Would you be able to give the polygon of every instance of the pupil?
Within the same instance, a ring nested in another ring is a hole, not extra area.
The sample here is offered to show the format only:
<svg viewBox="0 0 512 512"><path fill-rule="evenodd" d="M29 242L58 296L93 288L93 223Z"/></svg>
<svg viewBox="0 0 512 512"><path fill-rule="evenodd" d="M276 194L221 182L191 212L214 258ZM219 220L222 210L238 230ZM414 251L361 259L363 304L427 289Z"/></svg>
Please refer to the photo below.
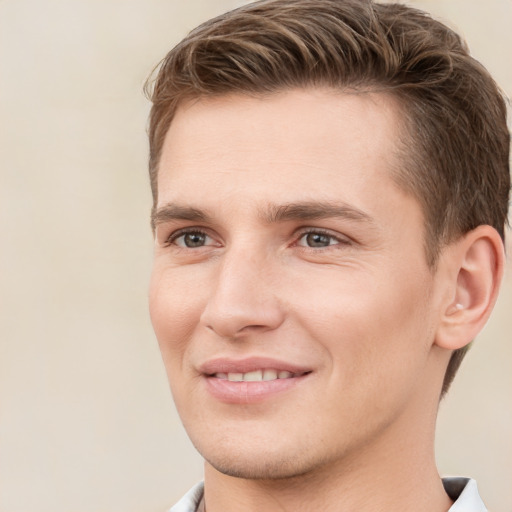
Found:
<svg viewBox="0 0 512 512"><path fill-rule="evenodd" d="M194 247L199 247L203 245L204 245L205 239L205 235L201 233L190 233L185 235L184 240L186 246L191 248Z"/></svg>
<svg viewBox="0 0 512 512"><path fill-rule="evenodd" d="M306 236L307 244L311 247L324 247L329 245L330 237L327 235L315 233L311 233Z"/></svg>

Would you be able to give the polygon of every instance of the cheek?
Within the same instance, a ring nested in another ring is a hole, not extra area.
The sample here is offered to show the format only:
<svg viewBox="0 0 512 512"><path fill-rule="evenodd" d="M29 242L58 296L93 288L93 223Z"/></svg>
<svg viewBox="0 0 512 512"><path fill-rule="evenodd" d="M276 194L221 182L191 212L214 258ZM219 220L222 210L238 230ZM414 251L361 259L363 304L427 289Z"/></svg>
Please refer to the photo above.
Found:
<svg viewBox="0 0 512 512"><path fill-rule="evenodd" d="M379 375L391 384L393 380L404 374L403 368L417 368L425 359L428 353L431 334L428 309L430 283L426 280L410 279L402 274L395 276L391 273L379 279L375 276L361 283L361 277L352 279L347 275L324 282L321 291L305 290L304 295L308 299L301 307L309 321L302 323L329 353L336 378L351 381L357 380L378 381Z"/></svg>
<svg viewBox="0 0 512 512"><path fill-rule="evenodd" d="M185 286L178 277L171 272L160 271L154 269L151 278L149 293L149 308L151 320L160 348L166 366L180 363L188 343L197 325L201 312L200 303L201 305L200 289L190 285Z"/></svg>

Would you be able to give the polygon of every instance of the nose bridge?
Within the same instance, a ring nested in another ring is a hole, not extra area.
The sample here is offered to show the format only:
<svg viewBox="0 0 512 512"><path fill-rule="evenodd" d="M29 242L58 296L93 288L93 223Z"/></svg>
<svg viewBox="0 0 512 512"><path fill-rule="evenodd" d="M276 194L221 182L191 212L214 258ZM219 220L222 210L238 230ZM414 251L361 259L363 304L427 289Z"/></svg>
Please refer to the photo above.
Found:
<svg viewBox="0 0 512 512"><path fill-rule="evenodd" d="M258 251L243 245L226 250L219 263L217 275L201 319L204 325L221 336L233 338L254 330L264 331L278 327L283 319L283 314L273 278L275 271L272 259L262 251Z"/></svg>

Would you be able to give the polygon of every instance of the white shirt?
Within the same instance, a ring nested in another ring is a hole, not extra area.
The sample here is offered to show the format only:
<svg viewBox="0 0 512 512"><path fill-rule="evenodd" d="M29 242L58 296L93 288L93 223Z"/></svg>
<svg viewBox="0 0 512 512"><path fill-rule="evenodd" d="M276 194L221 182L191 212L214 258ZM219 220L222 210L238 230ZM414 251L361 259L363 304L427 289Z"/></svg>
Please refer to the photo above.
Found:
<svg viewBox="0 0 512 512"><path fill-rule="evenodd" d="M447 493L454 502L448 512L488 512L488 511L481 499L478 492L476 481L472 479L460 477L451 477L449 478L443 478L443 484ZM175 505L171 508L169 512L195 512L202 498L204 486L202 481L195 486Z"/></svg>
<svg viewBox="0 0 512 512"><path fill-rule="evenodd" d="M480 497L478 491L476 481L472 479L460 477L451 477L449 478L443 478L443 484L447 493L454 502L454 503L448 512L488 512L488 511Z"/></svg>

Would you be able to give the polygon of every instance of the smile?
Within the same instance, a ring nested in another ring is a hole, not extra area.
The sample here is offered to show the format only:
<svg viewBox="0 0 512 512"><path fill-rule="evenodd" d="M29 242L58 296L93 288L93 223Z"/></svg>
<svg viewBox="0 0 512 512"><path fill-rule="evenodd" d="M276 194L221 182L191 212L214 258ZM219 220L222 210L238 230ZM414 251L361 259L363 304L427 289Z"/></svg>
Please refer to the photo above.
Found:
<svg viewBox="0 0 512 512"><path fill-rule="evenodd" d="M270 381L280 379L290 379L304 374L302 373L292 373L288 371L271 369L264 369L260 370L251 371L244 373L237 373L233 372L227 373L217 373L212 376L222 380L227 380L233 382L251 382Z"/></svg>
<svg viewBox="0 0 512 512"><path fill-rule="evenodd" d="M275 399L288 393L298 386L303 385L305 381L309 381L313 372L311 368L276 359L264 357L252 357L244 359L218 358L207 362L199 367L199 372L203 375L205 390L214 399L227 404L241 404L245 405L259 403Z"/></svg>

